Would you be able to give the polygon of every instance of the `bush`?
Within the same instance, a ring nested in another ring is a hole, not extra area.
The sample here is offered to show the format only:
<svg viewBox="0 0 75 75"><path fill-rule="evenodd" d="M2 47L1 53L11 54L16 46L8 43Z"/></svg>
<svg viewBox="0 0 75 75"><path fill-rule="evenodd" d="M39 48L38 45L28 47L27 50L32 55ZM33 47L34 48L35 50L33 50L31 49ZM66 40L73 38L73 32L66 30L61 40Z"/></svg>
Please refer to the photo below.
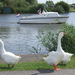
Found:
<svg viewBox="0 0 75 75"><path fill-rule="evenodd" d="M39 37L38 35L37 37L42 45L46 48L46 50L50 52L51 51L56 51L57 45L57 38L56 34L53 33L53 29L51 27L47 27L47 29L39 31L42 33ZM49 28L49 29L48 30L48 28ZM48 32L45 32L46 31Z"/></svg>
<svg viewBox="0 0 75 75"><path fill-rule="evenodd" d="M46 49L48 51L55 51L57 48L57 44L58 34L61 32L66 32L67 33L61 40L61 44L64 51L67 52L75 54L75 26L66 24L64 24L60 27L62 28L58 28L60 29L56 32L57 31L50 28L49 30L47 29L49 31L45 32L44 31L43 29L41 32L42 33L39 37L38 35L37 37L41 43ZM48 28L49 28L49 27L48 26Z"/></svg>
<svg viewBox="0 0 75 75"><path fill-rule="evenodd" d="M56 6L61 5L65 11L65 12L69 12L70 7L69 4L65 3L67 2L61 1L59 2L58 3L57 1Z"/></svg>
<svg viewBox="0 0 75 75"><path fill-rule="evenodd" d="M68 52L75 54L75 26L73 25L63 24L60 30L61 31L68 33L66 34L67 35L63 37L62 40L62 46L65 51Z"/></svg>
<svg viewBox="0 0 75 75"><path fill-rule="evenodd" d="M0 14L2 11L3 5L4 4L0 2Z"/></svg>
<svg viewBox="0 0 75 75"><path fill-rule="evenodd" d="M37 13L38 9L41 8L41 13L43 11L45 7L44 4L35 4L37 5L32 5L30 6L26 9L28 13Z"/></svg>
<svg viewBox="0 0 75 75"><path fill-rule="evenodd" d="M45 7L45 9L49 12L55 11L55 7Z"/></svg>
<svg viewBox="0 0 75 75"><path fill-rule="evenodd" d="M61 5L57 5L59 6L56 6L56 12L61 13L65 13L65 12L62 6Z"/></svg>
<svg viewBox="0 0 75 75"><path fill-rule="evenodd" d="M49 13L51 11L50 7L45 7L45 8Z"/></svg>

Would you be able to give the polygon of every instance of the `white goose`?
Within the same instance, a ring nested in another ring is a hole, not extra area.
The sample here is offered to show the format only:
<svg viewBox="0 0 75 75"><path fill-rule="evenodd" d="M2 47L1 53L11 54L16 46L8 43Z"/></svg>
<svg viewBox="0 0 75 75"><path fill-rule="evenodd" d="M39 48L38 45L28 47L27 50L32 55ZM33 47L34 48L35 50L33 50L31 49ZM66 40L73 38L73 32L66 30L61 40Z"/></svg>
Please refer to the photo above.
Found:
<svg viewBox="0 0 75 75"><path fill-rule="evenodd" d="M0 38L1 50L1 57L4 61L4 62L8 64L8 68L9 68L11 64L13 68L15 64L18 63L18 62L21 57L20 56L16 56L16 55L10 52L5 51L4 44L2 40Z"/></svg>
<svg viewBox="0 0 75 75"><path fill-rule="evenodd" d="M69 62L70 60L73 55L73 54L66 52L64 52L64 56L62 60L61 61L62 64L67 64L68 60ZM51 53L50 51L47 56L49 56ZM53 54L54 51L52 51Z"/></svg>
<svg viewBox="0 0 75 75"><path fill-rule="evenodd" d="M60 34L59 32L58 39L58 46L56 51L52 51L48 54L50 55L45 58L44 56L43 58L49 65L53 65L55 70L57 71L61 69L59 68L57 68L57 64L61 61L64 56L64 52L61 46L61 39L66 33L61 32Z"/></svg>
<svg viewBox="0 0 75 75"><path fill-rule="evenodd" d="M62 64L67 64L68 60L69 62L73 54L66 52L64 52L64 56L62 60L61 59Z"/></svg>

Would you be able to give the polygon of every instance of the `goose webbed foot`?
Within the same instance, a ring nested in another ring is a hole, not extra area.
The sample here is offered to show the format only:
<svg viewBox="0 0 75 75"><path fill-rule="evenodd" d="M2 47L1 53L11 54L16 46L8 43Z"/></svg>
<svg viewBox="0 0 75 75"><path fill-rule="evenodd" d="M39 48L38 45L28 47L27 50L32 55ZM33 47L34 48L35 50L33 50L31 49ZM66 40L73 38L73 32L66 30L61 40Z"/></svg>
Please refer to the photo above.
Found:
<svg viewBox="0 0 75 75"><path fill-rule="evenodd" d="M61 69L56 67L58 66L56 66L55 64L53 65L55 70L58 71Z"/></svg>
<svg viewBox="0 0 75 75"><path fill-rule="evenodd" d="M10 68L10 64L8 64L8 68Z"/></svg>
<svg viewBox="0 0 75 75"><path fill-rule="evenodd" d="M8 64L8 68L10 68L10 64ZM15 65L12 65L12 69L14 66Z"/></svg>

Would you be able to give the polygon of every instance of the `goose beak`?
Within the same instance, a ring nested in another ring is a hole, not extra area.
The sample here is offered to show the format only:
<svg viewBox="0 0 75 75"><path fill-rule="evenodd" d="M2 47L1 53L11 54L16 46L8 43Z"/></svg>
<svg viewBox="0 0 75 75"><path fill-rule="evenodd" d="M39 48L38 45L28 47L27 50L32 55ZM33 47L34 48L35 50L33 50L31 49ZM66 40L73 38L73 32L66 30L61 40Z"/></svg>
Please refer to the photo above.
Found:
<svg viewBox="0 0 75 75"><path fill-rule="evenodd" d="M63 35L67 34L68 33L63 33Z"/></svg>

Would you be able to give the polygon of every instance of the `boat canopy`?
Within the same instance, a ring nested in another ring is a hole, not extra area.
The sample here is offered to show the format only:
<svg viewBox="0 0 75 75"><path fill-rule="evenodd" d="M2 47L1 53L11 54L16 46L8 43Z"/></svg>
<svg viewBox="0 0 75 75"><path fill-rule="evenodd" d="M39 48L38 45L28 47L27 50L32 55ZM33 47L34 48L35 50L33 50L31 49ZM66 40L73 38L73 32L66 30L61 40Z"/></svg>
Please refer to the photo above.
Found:
<svg viewBox="0 0 75 75"><path fill-rule="evenodd" d="M43 14L41 15L48 16L59 16L58 12L43 12L39 15Z"/></svg>

